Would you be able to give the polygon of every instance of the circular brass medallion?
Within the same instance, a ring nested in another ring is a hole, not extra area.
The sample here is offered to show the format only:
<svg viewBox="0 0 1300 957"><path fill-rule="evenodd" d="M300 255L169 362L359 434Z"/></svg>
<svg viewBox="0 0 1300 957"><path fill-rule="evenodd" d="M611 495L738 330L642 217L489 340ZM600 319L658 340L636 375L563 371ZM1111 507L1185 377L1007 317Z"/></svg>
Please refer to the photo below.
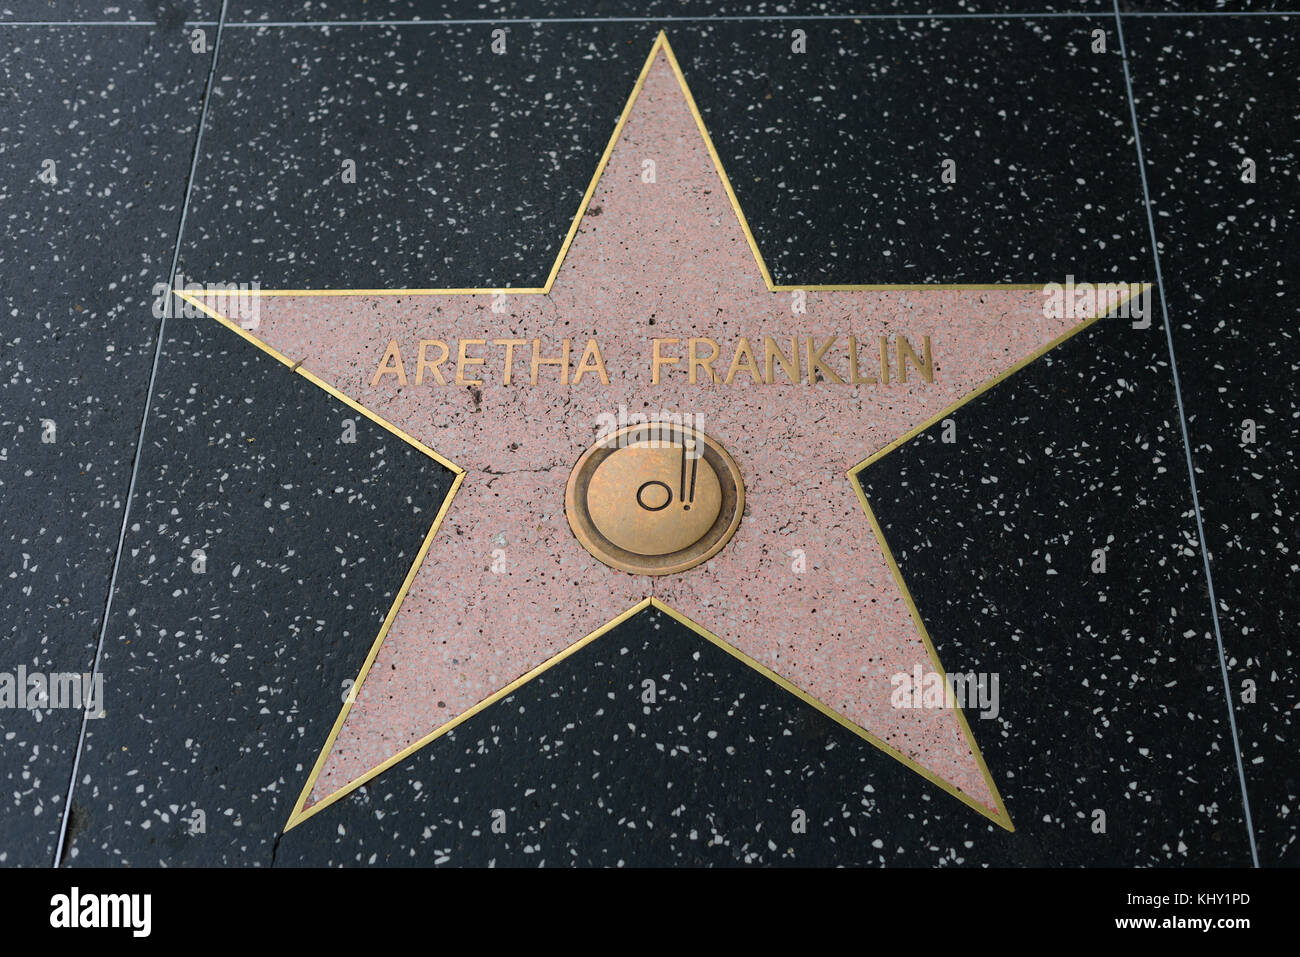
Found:
<svg viewBox="0 0 1300 957"><path fill-rule="evenodd" d="M692 428L670 423L651 423L629 426L602 438L581 456L569 478L566 493L566 516L576 537L593 556L609 566L635 574L664 575L683 571L705 562L720 551L738 528L744 508L744 487L735 461L715 440Z"/></svg>

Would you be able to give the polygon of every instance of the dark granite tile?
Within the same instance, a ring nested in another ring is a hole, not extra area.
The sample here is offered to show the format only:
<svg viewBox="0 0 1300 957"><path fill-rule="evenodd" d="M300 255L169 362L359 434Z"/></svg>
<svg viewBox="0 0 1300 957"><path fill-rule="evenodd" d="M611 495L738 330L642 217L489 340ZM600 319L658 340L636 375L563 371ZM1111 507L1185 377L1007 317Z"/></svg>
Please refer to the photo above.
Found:
<svg viewBox="0 0 1300 957"><path fill-rule="evenodd" d="M554 866L764 865L967 866L1015 861L1021 841L659 610L647 609L608 632L501 701L285 834L276 862L282 865L449 865ZM794 832L797 811L806 819L806 833ZM653 682L654 702L646 703L647 682Z"/></svg>
<svg viewBox="0 0 1300 957"><path fill-rule="evenodd" d="M1300 445L1300 335L1296 321L1296 277L1300 272L1300 189L1295 172L1300 150L1300 19L1191 19L1126 21L1125 27L1174 342L1258 846L1261 864L1300 864L1300 702L1300 661L1293 634L1300 607L1294 584L1300 547L1300 496L1296 450ZM1255 183L1242 182L1244 157L1255 161ZM1247 421L1254 423L1255 441L1246 443Z"/></svg>
<svg viewBox="0 0 1300 957"><path fill-rule="evenodd" d="M89 724L73 804L69 862L80 865L269 865L277 839L354 678L451 484L451 472L205 316L171 321L103 656L108 714ZM203 812L206 831L191 834L196 809ZM345 419L355 423L355 443L345 442ZM203 571L195 572L195 549L203 549Z"/></svg>
<svg viewBox="0 0 1300 957"><path fill-rule="evenodd" d="M0 24L9 21L34 22L95 21L120 21L155 24L157 28L169 31L178 29L187 21L217 21L221 7L221 0L0 0Z"/></svg>
<svg viewBox="0 0 1300 957"><path fill-rule="evenodd" d="M1146 235L1113 20L1106 22L1111 53L1091 54L1084 20L1002 21L880 21L809 25L810 54L792 54L787 33L762 24L678 25L668 31L771 267L782 280L817 282L1033 281L1066 276L1132 278L1145 257ZM541 284L657 30L643 25L553 26L512 26L507 55L488 54L489 33L481 27L228 30L185 252L188 276L221 281L256 279L268 288ZM940 184L940 162L949 156L958 162L958 185ZM358 184L341 183L343 160L358 162Z"/></svg>
<svg viewBox="0 0 1300 957"><path fill-rule="evenodd" d="M808 54L792 55L786 33L766 25L726 24L671 31L688 79L774 277L789 283L1037 282L1073 276L1129 280L1144 276L1148 252L1121 60L1112 20L870 21L809 26ZM1105 30L1106 53L1091 53L1092 29ZM940 182L944 159L956 161L956 184Z"/></svg>
<svg viewBox="0 0 1300 957"><path fill-rule="evenodd" d="M228 31L223 37L222 61L183 255L187 274L200 279L259 280L264 288L336 288L424 286L541 285L654 37L651 27L562 27L512 28L510 56L490 55L485 31L468 28L257 29ZM343 160L356 160L357 183L342 184Z"/></svg>
<svg viewBox="0 0 1300 957"><path fill-rule="evenodd" d="M233 0L229 9L230 20L247 22L369 20L534 19L585 18L713 18L851 16L856 14L885 15L1056 12L1112 12L1109 0L591 0L581 3L570 0L511 0L489 3L479 0L397 0L383 4L370 0Z"/></svg>
<svg viewBox="0 0 1300 957"><path fill-rule="evenodd" d="M1259 13L1264 14L1280 11L1297 10L1295 0L1119 0L1120 10L1126 13L1225 13Z"/></svg>
<svg viewBox="0 0 1300 957"><path fill-rule="evenodd" d="M1157 318L1146 331L1114 318L1097 323L955 412L956 442L942 441L942 422L862 471L862 482L947 671L998 674L1001 707L993 728L976 721L980 745L1021 838L1036 850L1024 858L1051 865L1250 865L1248 836L1193 512L1163 330ZM1097 810L1105 813L1105 833L1094 831ZM1098 548L1105 551L1104 573L1096 564Z"/></svg>
<svg viewBox="0 0 1300 957"><path fill-rule="evenodd" d="M5 227L0 257L0 500L0 619L5 648L0 673L84 672L90 669L108 591L159 322L151 313L154 283L167 280L210 58L176 54L171 34L148 28L37 28L0 29L0 207ZM0 864L48 866L52 861L81 720L79 708L33 712L0 710ZM49 159L56 182L41 181Z"/></svg>

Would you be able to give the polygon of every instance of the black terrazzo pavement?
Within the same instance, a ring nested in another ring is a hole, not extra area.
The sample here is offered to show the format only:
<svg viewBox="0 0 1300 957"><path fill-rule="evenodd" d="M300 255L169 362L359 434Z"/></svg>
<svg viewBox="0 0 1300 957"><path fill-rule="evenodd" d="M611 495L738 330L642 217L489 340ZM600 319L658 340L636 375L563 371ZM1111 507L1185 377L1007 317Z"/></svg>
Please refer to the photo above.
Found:
<svg viewBox="0 0 1300 957"><path fill-rule="evenodd" d="M269 865L277 839L355 677L451 485L451 472L207 317L171 321L103 656L107 716L89 723L73 804L67 862L78 865ZM205 833L191 834L195 809L205 812ZM345 419L355 423L355 443L343 442ZM194 571L194 549L205 552L205 572Z"/></svg>
<svg viewBox="0 0 1300 957"><path fill-rule="evenodd" d="M1109 0L598 0L580 5L568 0L510 0L488 3L478 0L395 0L382 4L369 0L233 0L228 10L231 21L248 22L367 20L371 21L420 20L435 22L450 19L479 20L487 23L494 20L537 20L598 17L636 19L657 18L736 18L851 17L856 14L967 14L971 13L1082 12L1109 15L1113 9Z"/></svg>
<svg viewBox="0 0 1300 957"><path fill-rule="evenodd" d="M808 24L808 54L793 54L787 28L764 23L668 25L669 36L776 281L814 283L1030 282L1065 278L1128 279L1145 268L1148 242L1117 37L1111 18L1106 53L1092 53L1088 20L873 21ZM229 30L191 208L185 273L202 281L260 281L264 288L413 288L542 284L658 28L639 24L513 26L504 55L490 54L491 31L482 26ZM954 79L930 99L915 95L935 68ZM945 159L957 162L957 183L940 182ZM342 183L342 163L357 163L357 184Z"/></svg>
<svg viewBox="0 0 1300 957"><path fill-rule="evenodd" d="M1107 318L1088 328L954 413L957 441L944 443L942 422L859 473L862 484L947 672L999 674L1000 709L996 719L973 721L980 746L1019 833L1035 849L1034 862L1043 865L1167 866L1188 864L1249 866L1251 857L1191 504L1163 331L1159 322L1138 331L1125 319ZM1093 572L1096 548L1105 551L1105 572Z"/></svg>
<svg viewBox="0 0 1300 957"><path fill-rule="evenodd" d="M1300 487L1296 449L1300 447L1300 337L1297 315L1300 233L1300 17L1274 21L1143 20L1125 28L1137 65L1134 82L1189 431L1261 863L1300 865L1300 765L1296 737L1300 721L1300 661L1293 643L1300 602L1295 586L1300 540ZM1256 160L1256 183L1242 183L1242 158ZM1256 441L1243 442L1245 420L1255 422Z"/></svg>
<svg viewBox="0 0 1300 957"><path fill-rule="evenodd" d="M217 21L221 6L221 0L0 0L0 25L9 22L120 21L155 24L158 28L169 31L178 29L187 21Z"/></svg>
<svg viewBox="0 0 1300 957"><path fill-rule="evenodd" d="M809 25L808 54L792 55L787 30L764 24L721 24L667 31L776 283L931 283L1045 282L1064 278L1125 280L1147 275L1148 243L1114 18L1103 20L870 21ZM1107 53L1091 53L1093 29L1106 30ZM956 162L956 183L941 182L941 163Z"/></svg>
<svg viewBox="0 0 1300 957"><path fill-rule="evenodd" d="M1120 11L1138 13L1175 13L1193 15L1200 13L1249 14L1267 14L1271 12L1295 11L1296 7L1294 0L1119 0ZM1191 22L1202 22L1199 17Z"/></svg>
<svg viewBox="0 0 1300 957"><path fill-rule="evenodd" d="M542 285L657 31L644 26L558 27L515 29L507 57L488 53L489 33L480 28L269 29L229 31L214 92L183 257L186 274L200 281L259 281L263 288L374 288ZM343 161L355 160L357 183L342 183Z"/></svg>
<svg viewBox="0 0 1300 957"><path fill-rule="evenodd" d="M88 672L94 656L138 438L159 321L152 313L154 282L167 282L210 57L175 53L170 34L152 29L15 28L0 31L0 216L4 239L0 246L0 596L1 673ZM0 710L0 865L45 865L52 861L81 720L79 709ZM38 178L52 159L54 183Z"/></svg>
<svg viewBox="0 0 1300 957"><path fill-rule="evenodd" d="M956 446L924 435L872 466L863 479L948 671L999 671L1001 717L972 724L1018 828L1010 835L671 620L643 613L282 838L280 827L450 481L444 470L359 416L357 445L337 444L345 407L206 318L171 320L105 646L106 716L88 723L65 860L73 865L413 863L1249 864L1248 835L1159 306L1149 331L1108 319L961 410ZM1088 0L1074 17L509 25L507 55L487 54L491 25L226 28L179 257L186 277L277 286L534 285L544 277L655 32L665 26L777 280L889 282L1155 278L1112 4ZM216 4L0 3L3 338L0 356L0 603L13 666L82 671L93 657L153 353L152 285L168 273L209 61L191 52L183 18L216 19ZM1260 861L1294 864L1297 775L1293 650L1295 358L1286 290L1296 257L1294 18L1123 17ZM51 862L81 713L0 712L0 865ZM239 2L225 20L697 14L695 4L534 5L306 3ZM1018 0L897 0L872 7L902 13L1055 10ZM135 19L124 27L17 27L5 20ZM1259 159L1260 182L1250 189L1230 175L1243 150ZM35 180L45 156L67 157L56 189ZM776 6L725 2L701 13L771 14ZM958 185L937 191L937 162L958 158ZM342 158L360 159L357 186L337 184ZM35 439L51 409L61 431L53 447ZM1141 11L1187 9L1181 0L1129 0ZM792 29L807 28L810 54L788 53ZM1088 569L1097 542L1109 549L1106 575ZM1258 443L1240 447L1240 420L1259 423ZM843 8L829 2L790 5L795 16ZM646 676L661 681L658 704L639 699ZM207 550L207 574L189 570L199 538ZM793 808L808 811L808 834L791 834ZM1094 28L1106 30L1108 53L1087 50ZM194 807L206 811L206 834L189 834ZM506 835L491 832L493 809L507 811ZM1257 682L1258 702L1239 700L1245 679ZM1251 0L1211 8L1265 9Z"/></svg>

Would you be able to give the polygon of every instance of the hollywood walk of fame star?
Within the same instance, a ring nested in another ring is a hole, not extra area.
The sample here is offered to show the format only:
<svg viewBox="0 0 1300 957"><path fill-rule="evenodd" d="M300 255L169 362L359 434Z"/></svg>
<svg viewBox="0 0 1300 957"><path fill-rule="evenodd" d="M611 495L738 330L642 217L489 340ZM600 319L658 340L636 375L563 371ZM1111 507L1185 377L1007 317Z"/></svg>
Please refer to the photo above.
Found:
<svg viewBox="0 0 1300 957"><path fill-rule="evenodd" d="M295 826L632 615L651 606L683 622L1000 826L1013 825L961 708L894 708L891 675L944 672L855 473L1094 320L1044 316L1041 286L781 286L773 283L665 36L658 35L546 282L537 289L263 290L256 333L242 329L195 293L185 297L352 407L374 418L458 473L286 825ZM744 514L733 538L705 563L681 574L652 577L609 568L580 545L566 518L565 489L575 462L596 440L596 422L620 408L690 415L734 457L744 483ZM727 383L689 380L685 363L664 367L657 382L646 359L649 340L760 341L799 334L821 344L832 337L933 342L933 378L847 386L817 381L758 383L747 372ZM422 339L455 342L516 340L516 373L508 385L500 350L479 350L464 384L415 381L414 356ZM610 383L592 373L575 382L556 364L531 367L531 344L555 359L565 338L573 342L573 366L587 339L599 340ZM377 374L392 342L405 351L411 374Z"/></svg>

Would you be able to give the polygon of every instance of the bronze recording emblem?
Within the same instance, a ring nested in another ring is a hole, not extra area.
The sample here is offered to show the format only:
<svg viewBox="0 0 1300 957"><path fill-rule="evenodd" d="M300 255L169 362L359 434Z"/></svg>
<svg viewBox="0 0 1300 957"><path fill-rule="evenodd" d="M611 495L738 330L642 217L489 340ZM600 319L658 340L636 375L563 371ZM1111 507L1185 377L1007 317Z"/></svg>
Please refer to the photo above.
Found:
<svg viewBox="0 0 1300 957"><path fill-rule="evenodd" d="M571 474L566 491L566 516L576 537L591 554L609 566L635 574L664 575L684 571L705 562L719 552L737 530L744 508L744 487L735 461L717 442L696 429L666 422L628 426L601 439L582 455Z"/></svg>

